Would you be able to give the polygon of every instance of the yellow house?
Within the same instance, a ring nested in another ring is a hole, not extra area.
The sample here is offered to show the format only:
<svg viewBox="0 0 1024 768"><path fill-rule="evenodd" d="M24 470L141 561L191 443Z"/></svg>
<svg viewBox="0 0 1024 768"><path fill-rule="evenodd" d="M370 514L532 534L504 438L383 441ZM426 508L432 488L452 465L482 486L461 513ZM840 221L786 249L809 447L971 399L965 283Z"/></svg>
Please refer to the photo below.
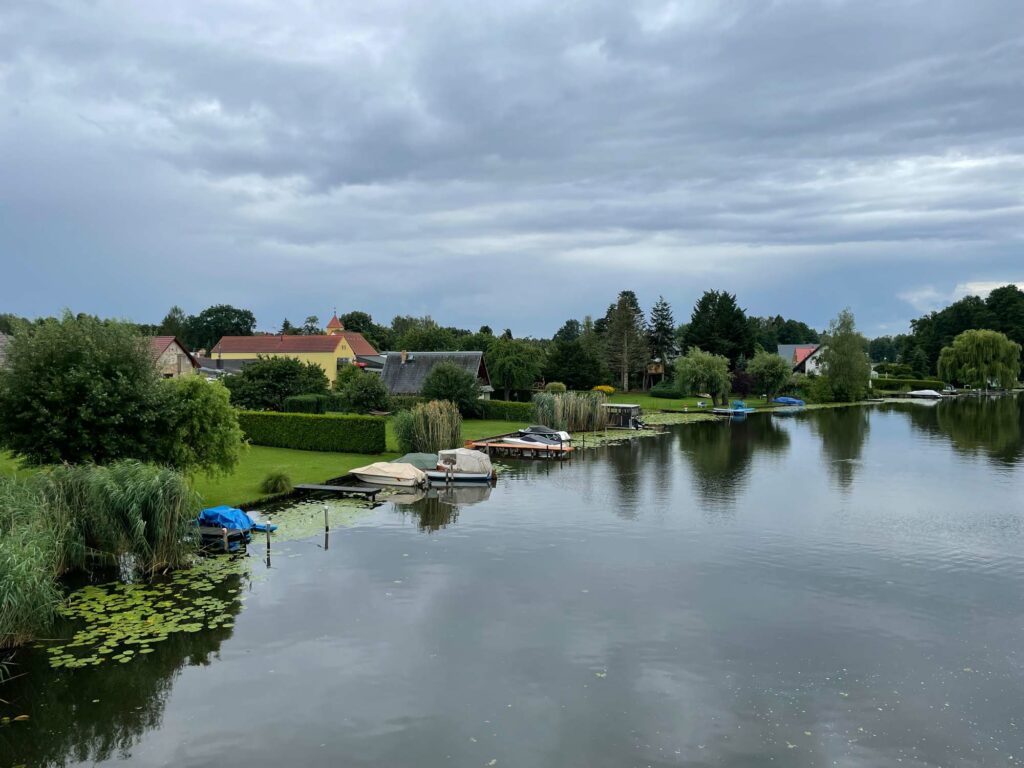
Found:
<svg viewBox="0 0 1024 768"><path fill-rule="evenodd" d="M290 357L304 362L318 364L324 371L333 386L339 365L356 363L356 355L374 355L378 353L361 334L331 327L331 335L282 335L224 336L211 350L210 357L213 361L222 360L254 360L260 357Z"/></svg>

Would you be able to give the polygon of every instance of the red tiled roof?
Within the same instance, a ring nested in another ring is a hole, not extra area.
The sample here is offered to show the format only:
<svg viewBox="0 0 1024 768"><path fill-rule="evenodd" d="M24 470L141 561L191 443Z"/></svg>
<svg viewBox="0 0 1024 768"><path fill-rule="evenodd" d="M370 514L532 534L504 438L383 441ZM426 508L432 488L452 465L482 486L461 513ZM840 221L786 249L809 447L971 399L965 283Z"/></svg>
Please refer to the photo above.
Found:
<svg viewBox="0 0 1024 768"><path fill-rule="evenodd" d="M335 313L332 316L326 327L328 329L343 329L343 325Z"/></svg>
<svg viewBox="0 0 1024 768"><path fill-rule="evenodd" d="M263 336L225 336L211 349L211 356L221 353L245 353L249 354L288 353L328 353L335 352L340 342L339 336L315 335L265 335Z"/></svg>
<svg viewBox="0 0 1024 768"><path fill-rule="evenodd" d="M354 355L378 355L377 350L363 337L361 333L348 331L344 331L335 335L345 338L351 348Z"/></svg>
<svg viewBox="0 0 1024 768"><path fill-rule="evenodd" d="M192 363L193 367L198 367L198 363L184 345L174 336L155 336L150 338L151 351L154 358L158 358L166 351L169 346L176 343L179 347L189 358Z"/></svg>
<svg viewBox="0 0 1024 768"><path fill-rule="evenodd" d="M816 344L811 346L801 347L797 348L794 353L795 360L794 361L794 365L798 365L803 362L818 348Z"/></svg>

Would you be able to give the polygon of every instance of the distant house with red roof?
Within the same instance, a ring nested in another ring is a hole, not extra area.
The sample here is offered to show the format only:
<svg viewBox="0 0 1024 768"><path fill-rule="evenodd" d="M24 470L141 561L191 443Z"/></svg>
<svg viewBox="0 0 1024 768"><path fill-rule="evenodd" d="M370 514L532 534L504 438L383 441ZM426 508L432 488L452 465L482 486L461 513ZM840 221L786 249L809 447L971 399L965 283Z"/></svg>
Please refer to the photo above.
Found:
<svg viewBox="0 0 1024 768"><path fill-rule="evenodd" d="M203 362L208 367L227 369L237 369L261 357L289 357L320 365L333 385L340 365L357 364L356 356L377 355L377 351L360 333L346 331L335 313L327 325L327 333L320 335L276 335L224 336L212 349L208 359Z"/></svg>
<svg viewBox="0 0 1024 768"><path fill-rule="evenodd" d="M174 336L156 336L150 338L150 346L153 357L159 371L164 378L175 378L196 373L200 364L179 339Z"/></svg>
<svg viewBox="0 0 1024 768"><path fill-rule="evenodd" d="M789 362L794 372L814 375L821 372L821 363L820 356L824 346L818 344L779 344L776 352Z"/></svg>

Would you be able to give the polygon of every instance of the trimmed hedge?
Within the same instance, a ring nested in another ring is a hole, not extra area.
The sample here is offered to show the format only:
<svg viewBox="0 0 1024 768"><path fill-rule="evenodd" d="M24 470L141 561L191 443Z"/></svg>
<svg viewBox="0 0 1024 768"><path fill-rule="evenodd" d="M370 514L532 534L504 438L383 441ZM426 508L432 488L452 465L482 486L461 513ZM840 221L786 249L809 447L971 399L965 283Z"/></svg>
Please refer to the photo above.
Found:
<svg viewBox="0 0 1024 768"><path fill-rule="evenodd" d="M382 417L355 415L330 415L243 411L238 414L239 425L252 444L302 450L372 454L384 452L386 444L386 420Z"/></svg>
<svg viewBox="0 0 1024 768"><path fill-rule="evenodd" d="M940 392L945 386L944 382L939 380L906 378L886 378L880 377L871 380L873 389L892 391L912 390L923 389L934 389Z"/></svg>
<svg viewBox="0 0 1024 768"><path fill-rule="evenodd" d="M533 404L529 403L494 400L478 400L477 404L480 418L491 420L522 421L532 421L534 411Z"/></svg>

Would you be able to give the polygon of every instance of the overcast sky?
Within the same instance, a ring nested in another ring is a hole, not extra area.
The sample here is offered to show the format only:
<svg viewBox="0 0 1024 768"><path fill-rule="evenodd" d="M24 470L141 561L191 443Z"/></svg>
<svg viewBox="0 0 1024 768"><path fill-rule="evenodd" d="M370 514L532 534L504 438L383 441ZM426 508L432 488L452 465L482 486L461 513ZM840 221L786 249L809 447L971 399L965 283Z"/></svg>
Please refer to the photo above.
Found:
<svg viewBox="0 0 1024 768"><path fill-rule="evenodd" d="M511 327L517 335L550 335L566 317L601 314L619 289L635 289L646 310L663 293L682 321L704 288L728 289L750 313L793 316L820 328L847 304L868 334L901 331L911 318L971 291L1024 278L1024 12L1020 0L603 2L425 0L421 2L2 0L0 15L0 310L35 316L64 308L156 322L174 302L191 313L221 301L252 309L265 330L312 315L363 308L385 323L395 314L430 314L445 325Z"/></svg>

